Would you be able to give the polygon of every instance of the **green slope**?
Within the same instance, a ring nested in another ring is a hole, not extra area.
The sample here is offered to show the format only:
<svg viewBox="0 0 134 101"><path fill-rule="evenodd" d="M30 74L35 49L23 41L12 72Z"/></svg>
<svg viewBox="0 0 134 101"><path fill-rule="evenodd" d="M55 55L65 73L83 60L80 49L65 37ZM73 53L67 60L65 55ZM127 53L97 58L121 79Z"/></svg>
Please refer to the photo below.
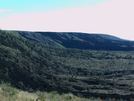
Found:
<svg viewBox="0 0 134 101"><path fill-rule="evenodd" d="M90 50L70 49L60 48L49 46L33 41L31 41L21 36L18 32L10 31L0 31L0 80L2 81L11 83L12 86L23 89L23 90L34 91L38 90L45 91L57 91L60 93L66 93L70 92L78 96L82 96L87 97L94 96L104 98L110 97L113 98L118 98L129 99L133 96L134 86L133 81L134 81L133 77L134 71L134 51L104 51Z"/></svg>

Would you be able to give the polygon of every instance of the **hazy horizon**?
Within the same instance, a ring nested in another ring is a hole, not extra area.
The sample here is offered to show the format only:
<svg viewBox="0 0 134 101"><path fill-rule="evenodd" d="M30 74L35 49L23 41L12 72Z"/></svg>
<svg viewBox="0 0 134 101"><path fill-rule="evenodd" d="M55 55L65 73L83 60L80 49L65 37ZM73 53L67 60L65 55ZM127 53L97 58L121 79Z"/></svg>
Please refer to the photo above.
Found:
<svg viewBox="0 0 134 101"><path fill-rule="evenodd" d="M84 0L86 1L78 0L71 1L69 0L53 0L45 1L41 0L39 1L35 0L31 0L27 1L26 0L18 2L17 0L13 0L9 1L5 0L6 1L1 1L2 7L1 5L0 12L0 28L4 30L11 30L32 31L38 31L65 32L73 32L92 33L96 33L113 35L121 38L130 40L134 40L134 35L133 37L134 29L133 31L134 19L134 15L132 12L134 7L133 6L134 1L132 0Z"/></svg>

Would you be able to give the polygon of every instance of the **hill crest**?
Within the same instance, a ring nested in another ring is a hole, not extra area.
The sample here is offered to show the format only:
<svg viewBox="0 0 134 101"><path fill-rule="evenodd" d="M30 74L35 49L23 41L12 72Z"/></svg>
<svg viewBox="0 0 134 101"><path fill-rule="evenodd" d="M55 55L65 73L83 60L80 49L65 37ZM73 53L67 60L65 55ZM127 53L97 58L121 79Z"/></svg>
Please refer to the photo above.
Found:
<svg viewBox="0 0 134 101"><path fill-rule="evenodd" d="M117 37L115 36L104 34L92 34L84 33L68 32L33 32L21 31L17 31L19 34L28 39L31 40L47 45L52 46L64 48L71 48L82 49L91 50L123 50L134 50L134 41L125 40Z"/></svg>

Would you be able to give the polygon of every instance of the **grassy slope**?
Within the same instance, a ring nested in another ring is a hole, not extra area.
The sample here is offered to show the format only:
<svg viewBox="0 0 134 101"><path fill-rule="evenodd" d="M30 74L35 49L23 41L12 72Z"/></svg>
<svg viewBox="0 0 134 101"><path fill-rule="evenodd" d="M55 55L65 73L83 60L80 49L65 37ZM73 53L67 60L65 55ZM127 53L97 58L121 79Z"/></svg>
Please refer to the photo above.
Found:
<svg viewBox="0 0 134 101"><path fill-rule="evenodd" d="M103 99L93 97L87 98L83 98L75 96L74 95L70 93L66 94L60 94L56 91L48 92L50 93L38 91L34 92L30 92L24 91L20 89L17 89L13 87L9 84L5 83L1 83L3 84L0 84L0 101L127 101L122 99L123 98L118 99L118 100L113 98ZM132 99L129 100L134 101L134 99L130 98Z"/></svg>
<svg viewBox="0 0 134 101"><path fill-rule="evenodd" d="M100 101L101 101L101 100L93 98L93 97L89 99L77 97L72 94L63 94L61 95L57 93L59 92L54 91L49 93L45 92L41 92L39 91L32 93L30 93L26 91L22 91L22 90L11 87L9 84L4 84L3 82L0 86L0 101L97 101L95 100Z"/></svg>
<svg viewBox="0 0 134 101"><path fill-rule="evenodd" d="M32 91L38 90L49 91L57 91L60 93L66 93L71 92L78 96L82 96L86 97L95 96L105 98L103 97L128 98L133 97L134 85L133 86L134 60L134 52L132 51L122 52L124 51L99 51L89 50L69 49L57 48L48 46L35 42L30 41L21 36L17 32L1 31L0 32L0 80L11 83L14 86L25 90Z"/></svg>

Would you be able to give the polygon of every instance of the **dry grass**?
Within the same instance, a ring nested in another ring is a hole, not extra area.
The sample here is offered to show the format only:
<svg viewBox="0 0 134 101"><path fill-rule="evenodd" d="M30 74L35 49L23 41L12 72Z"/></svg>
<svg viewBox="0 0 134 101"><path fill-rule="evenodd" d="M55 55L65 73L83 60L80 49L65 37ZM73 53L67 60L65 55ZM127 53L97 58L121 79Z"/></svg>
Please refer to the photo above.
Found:
<svg viewBox="0 0 134 101"><path fill-rule="evenodd" d="M17 96L16 101L27 101L25 100L30 101L37 101L35 100L39 97L35 94L33 93L23 92L25 91L20 91L16 96L16 98Z"/></svg>
<svg viewBox="0 0 134 101"><path fill-rule="evenodd" d="M56 91L48 93L46 92L42 92L38 91L35 93L31 93L24 91L14 88L7 84L1 84L0 87L0 101L102 101L101 99L97 99L93 97L89 99L77 97L72 94L63 94L61 95L56 92ZM109 101L116 101L114 100L106 100Z"/></svg>
<svg viewBox="0 0 134 101"><path fill-rule="evenodd" d="M23 91L22 91L18 89L14 88L7 84L1 84L0 87L0 101L37 101L35 100L39 97L34 93L30 93Z"/></svg>

